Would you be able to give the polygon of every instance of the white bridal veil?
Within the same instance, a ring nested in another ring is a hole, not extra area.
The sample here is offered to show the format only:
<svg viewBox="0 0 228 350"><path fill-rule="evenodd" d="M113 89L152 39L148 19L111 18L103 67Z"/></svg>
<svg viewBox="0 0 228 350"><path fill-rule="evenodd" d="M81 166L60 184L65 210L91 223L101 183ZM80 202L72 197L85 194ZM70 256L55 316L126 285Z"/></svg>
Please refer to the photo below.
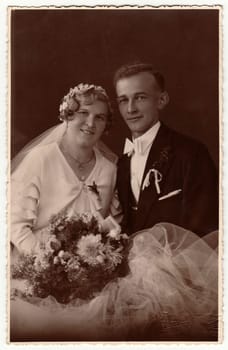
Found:
<svg viewBox="0 0 228 350"><path fill-rule="evenodd" d="M60 142L66 130L67 126L67 122L63 121L62 123L54 126L48 129L28 143L12 160L11 165L11 173L13 173L28 153L36 147L38 147L50 144L54 142ZM117 157L102 141L98 141L96 147L106 158L115 163L117 161Z"/></svg>

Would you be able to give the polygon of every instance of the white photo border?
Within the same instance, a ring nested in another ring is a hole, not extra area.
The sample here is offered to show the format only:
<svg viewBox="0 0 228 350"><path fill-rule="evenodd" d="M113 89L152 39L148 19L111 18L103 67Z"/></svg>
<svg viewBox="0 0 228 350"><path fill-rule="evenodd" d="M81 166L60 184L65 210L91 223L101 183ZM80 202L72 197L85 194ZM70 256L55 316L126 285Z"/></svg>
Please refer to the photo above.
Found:
<svg viewBox="0 0 228 350"><path fill-rule="evenodd" d="M220 177L222 177L222 192L220 197L223 199L221 217L223 224L223 241L224 253L223 258L224 270L223 274L224 282L224 305L223 309L224 329L224 339L222 344L210 344L202 343L197 345L197 349L207 349L209 345L210 349L225 349L228 345L227 335L225 333L228 321L228 310L227 312L228 298L227 294L228 285L226 275L228 275L228 257L227 253L228 245L226 235L226 231L228 231L228 218L226 218L228 197L228 182L227 178L228 172L228 125L226 114L228 114L228 84L227 80L228 60L228 6L225 1L220 0L218 3L210 0L204 1L149 1L145 2L137 1L91 1L43 0L1 0L0 3L0 63L0 119L0 151L1 149L0 184L0 228L1 232L0 245L1 250L0 259L1 266L0 279L1 283L0 294L0 311L1 315L0 330L0 349L34 349L41 348L56 349L57 346L61 349L74 349L79 346L85 349L100 348L101 346L107 349L116 348L125 349L129 348L157 349L161 350L169 348L174 349L179 348L184 349L188 349L190 344L172 343L167 344L143 343L109 343L105 344L99 343L71 343L25 344L7 343L7 321L8 317L7 306L7 260L7 189L8 162L9 146L9 138L7 138L9 105L9 85L8 80L10 67L8 59L9 41L10 41L8 27L8 7L48 7L52 8L59 7L92 6L90 7L103 6L113 7L127 6L130 8L133 6L140 7L149 6L164 7L175 6L180 7L190 6L195 8L203 6L222 6L222 25L220 29L221 45L220 50L221 58L220 65L222 69L220 72L220 128L222 125L222 130L219 143L223 145L220 151L220 160Z"/></svg>

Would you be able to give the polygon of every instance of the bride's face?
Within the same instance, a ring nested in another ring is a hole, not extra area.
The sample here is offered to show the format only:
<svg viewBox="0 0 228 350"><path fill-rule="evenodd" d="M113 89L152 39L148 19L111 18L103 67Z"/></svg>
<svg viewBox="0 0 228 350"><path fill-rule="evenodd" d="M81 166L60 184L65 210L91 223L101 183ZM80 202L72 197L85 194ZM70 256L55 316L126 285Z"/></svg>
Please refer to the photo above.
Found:
<svg viewBox="0 0 228 350"><path fill-rule="evenodd" d="M94 146L99 139L102 135L105 129L107 124L108 114L108 108L106 103L102 101L98 100L94 100L89 104L85 102L81 102L78 111L75 112L73 120L68 121L68 130L72 135L79 146L80 145L86 147Z"/></svg>

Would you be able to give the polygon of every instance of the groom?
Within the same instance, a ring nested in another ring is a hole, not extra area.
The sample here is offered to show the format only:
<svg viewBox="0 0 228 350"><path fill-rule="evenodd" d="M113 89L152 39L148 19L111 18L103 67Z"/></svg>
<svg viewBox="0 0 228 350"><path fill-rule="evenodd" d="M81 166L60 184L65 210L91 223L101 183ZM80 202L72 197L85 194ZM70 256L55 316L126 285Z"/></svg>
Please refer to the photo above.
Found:
<svg viewBox="0 0 228 350"><path fill-rule="evenodd" d="M205 146L199 142L170 129L159 120L160 112L168 103L169 97L165 89L164 77L149 64L138 63L122 66L115 74L114 81L120 113L132 133L132 141L126 140L123 158L119 159L117 179L117 187L124 214L123 225L124 229L131 233L150 227L160 222L168 222L181 226L194 232L201 236L218 228L218 187L216 170Z"/></svg>

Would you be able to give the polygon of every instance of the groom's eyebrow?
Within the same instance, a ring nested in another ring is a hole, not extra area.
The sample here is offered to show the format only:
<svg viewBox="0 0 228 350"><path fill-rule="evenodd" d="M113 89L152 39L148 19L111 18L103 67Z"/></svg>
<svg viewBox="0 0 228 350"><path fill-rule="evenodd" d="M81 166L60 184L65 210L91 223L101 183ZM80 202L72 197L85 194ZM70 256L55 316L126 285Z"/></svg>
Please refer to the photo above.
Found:
<svg viewBox="0 0 228 350"><path fill-rule="evenodd" d="M127 97L126 96L125 94L124 94L122 95L118 95L117 98Z"/></svg>
<svg viewBox="0 0 228 350"><path fill-rule="evenodd" d="M136 92L134 95L134 96L141 95L147 95L149 94L145 91L138 91L140 92Z"/></svg>
<svg viewBox="0 0 228 350"><path fill-rule="evenodd" d="M149 94L145 91L136 91L138 92L134 92L133 97L139 95L143 95L141 94L146 95L147 95ZM122 95L116 97L118 98L116 99L127 98L129 97L125 94Z"/></svg>

